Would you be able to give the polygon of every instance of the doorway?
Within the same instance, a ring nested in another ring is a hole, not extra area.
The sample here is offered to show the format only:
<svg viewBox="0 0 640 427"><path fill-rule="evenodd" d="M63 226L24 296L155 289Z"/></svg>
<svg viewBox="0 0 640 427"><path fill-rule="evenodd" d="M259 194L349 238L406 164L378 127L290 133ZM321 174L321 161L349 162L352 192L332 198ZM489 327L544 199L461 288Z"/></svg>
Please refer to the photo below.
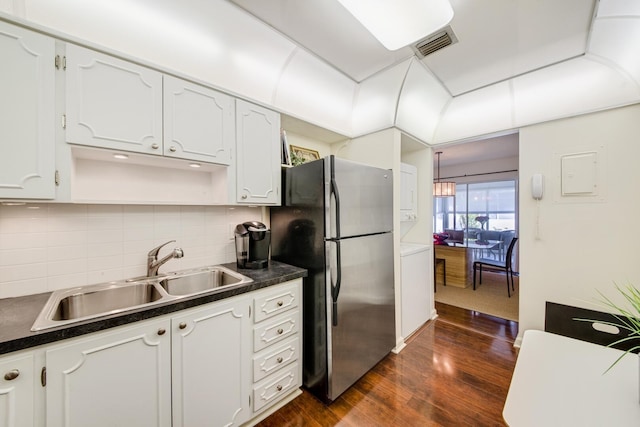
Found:
<svg viewBox="0 0 640 427"><path fill-rule="evenodd" d="M443 281L444 268L441 263L436 265L436 288L435 301L516 321L519 316L519 281L516 273L514 283L515 290L509 298L506 288L506 278L503 272L483 272L483 283L473 290L472 267L474 259L489 258L504 263L509 243L518 233L518 133L449 146L438 146L437 150L442 152L440 160L440 176L442 180L456 182L456 195L451 197L433 197L433 225L436 256L447 257L447 287ZM514 272L518 271L518 251L516 246L512 257Z"/></svg>

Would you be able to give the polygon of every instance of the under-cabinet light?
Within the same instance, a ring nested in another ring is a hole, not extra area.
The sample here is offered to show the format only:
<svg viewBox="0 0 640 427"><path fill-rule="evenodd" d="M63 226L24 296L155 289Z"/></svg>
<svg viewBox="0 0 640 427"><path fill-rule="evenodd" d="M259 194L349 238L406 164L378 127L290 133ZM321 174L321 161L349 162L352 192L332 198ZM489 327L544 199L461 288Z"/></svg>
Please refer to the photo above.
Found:
<svg viewBox="0 0 640 427"><path fill-rule="evenodd" d="M190 162L189 167L194 168L200 168L201 166L200 164L196 163L191 163Z"/></svg>
<svg viewBox="0 0 640 427"><path fill-rule="evenodd" d="M447 25L453 17L453 10L448 0L338 0L372 35L378 39L384 47L391 51L399 49L417 41Z"/></svg>
<svg viewBox="0 0 640 427"><path fill-rule="evenodd" d="M113 155L114 158L124 160L129 158L128 155L124 154L122 154L118 153Z"/></svg>

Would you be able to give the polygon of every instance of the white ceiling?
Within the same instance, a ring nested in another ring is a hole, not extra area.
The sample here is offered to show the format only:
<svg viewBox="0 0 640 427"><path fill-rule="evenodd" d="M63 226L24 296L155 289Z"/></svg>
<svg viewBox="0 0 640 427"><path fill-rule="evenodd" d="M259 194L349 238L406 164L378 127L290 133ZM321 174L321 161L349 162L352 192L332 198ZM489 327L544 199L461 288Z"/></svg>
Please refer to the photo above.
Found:
<svg viewBox="0 0 640 427"><path fill-rule="evenodd" d="M312 124L326 142L362 136L393 127L421 143L440 146L514 132L525 126L640 102L640 0L451 0L455 15L450 25L460 41L420 61L409 46L390 53L334 0L110 0L106 2L88 2L84 0L0 0L0 18L30 23L60 39L112 53L224 91L274 109L295 120L290 126Z"/></svg>
<svg viewBox="0 0 640 427"><path fill-rule="evenodd" d="M450 0L454 11L454 17L450 25L459 41L421 60L451 94L455 96L582 55L586 52L595 4L595 0ZM361 82L371 76L414 55L410 46L392 52L386 49L336 0L231 0L236 4L298 44L302 46L357 82Z"/></svg>

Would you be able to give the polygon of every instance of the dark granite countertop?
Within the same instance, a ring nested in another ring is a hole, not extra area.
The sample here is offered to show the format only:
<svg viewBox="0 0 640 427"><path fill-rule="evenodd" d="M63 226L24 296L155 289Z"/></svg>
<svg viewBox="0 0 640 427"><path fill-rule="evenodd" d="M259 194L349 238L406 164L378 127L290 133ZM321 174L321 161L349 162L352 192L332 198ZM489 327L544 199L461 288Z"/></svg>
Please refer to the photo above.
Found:
<svg viewBox="0 0 640 427"><path fill-rule="evenodd" d="M0 355L66 339L170 313L227 298L288 281L307 276L307 270L275 261L270 261L269 268L258 270L238 269L235 263L222 264L223 266L252 278L253 282L243 286L205 295L188 297L147 308L112 315L61 327L34 332L30 330L38 315L48 300L51 293L45 293L20 297L0 299Z"/></svg>

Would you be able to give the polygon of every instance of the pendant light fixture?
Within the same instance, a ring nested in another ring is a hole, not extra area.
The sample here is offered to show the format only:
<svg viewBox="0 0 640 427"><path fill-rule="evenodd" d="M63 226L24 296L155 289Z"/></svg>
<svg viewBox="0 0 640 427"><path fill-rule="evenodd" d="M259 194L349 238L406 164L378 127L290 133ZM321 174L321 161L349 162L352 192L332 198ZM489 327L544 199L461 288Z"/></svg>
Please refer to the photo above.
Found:
<svg viewBox="0 0 640 427"><path fill-rule="evenodd" d="M456 192L456 182L440 182L440 155L442 154L442 150L435 153L437 157L437 178L433 185L433 197L451 197L455 196Z"/></svg>

